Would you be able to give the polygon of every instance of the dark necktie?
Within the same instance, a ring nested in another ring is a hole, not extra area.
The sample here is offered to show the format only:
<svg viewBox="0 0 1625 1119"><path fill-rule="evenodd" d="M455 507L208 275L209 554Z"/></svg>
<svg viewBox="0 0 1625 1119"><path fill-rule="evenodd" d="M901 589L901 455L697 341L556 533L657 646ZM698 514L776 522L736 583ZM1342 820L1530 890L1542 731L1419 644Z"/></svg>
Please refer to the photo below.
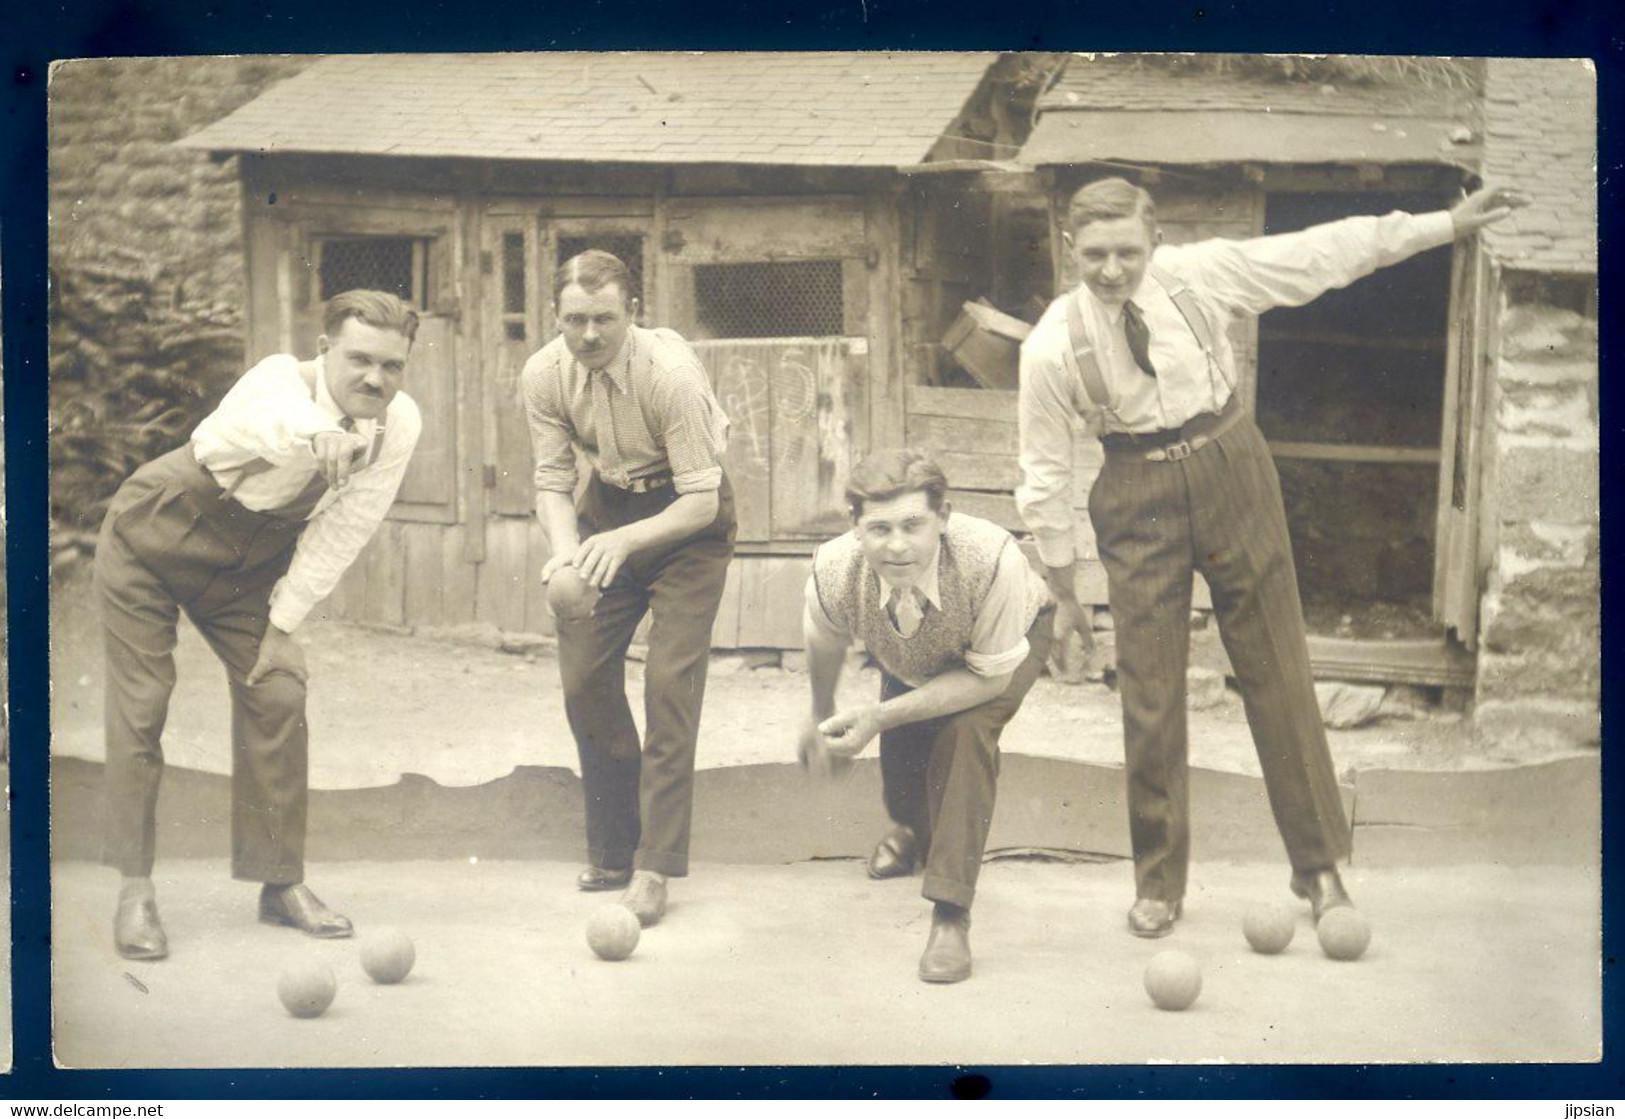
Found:
<svg viewBox="0 0 1625 1119"><path fill-rule="evenodd" d="M1123 305L1123 323L1125 336L1132 356L1139 367L1152 377L1157 377L1157 372L1149 357L1149 330L1145 323L1140 310L1131 300Z"/></svg>

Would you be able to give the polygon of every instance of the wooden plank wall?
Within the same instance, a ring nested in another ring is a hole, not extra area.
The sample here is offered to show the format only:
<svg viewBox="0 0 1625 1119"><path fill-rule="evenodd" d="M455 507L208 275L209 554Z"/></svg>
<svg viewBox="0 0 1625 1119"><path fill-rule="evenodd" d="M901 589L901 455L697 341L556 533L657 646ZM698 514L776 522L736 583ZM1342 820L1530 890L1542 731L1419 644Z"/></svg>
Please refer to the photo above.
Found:
<svg viewBox="0 0 1625 1119"><path fill-rule="evenodd" d="M465 527L400 521L386 521L327 602L326 614L348 621L421 630L481 624L508 634L552 635L555 630L539 575L550 553L539 524L533 519L499 517L487 522L486 560L476 563L465 560ZM795 649L802 647L801 612L805 583L811 569L810 555L738 555L731 564L713 634L713 648Z"/></svg>
<svg viewBox="0 0 1625 1119"><path fill-rule="evenodd" d="M329 613L345 620L418 629L484 624L508 633L552 634L553 628L539 574L548 554L545 536L533 518L496 517L486 523L485 560L473 563L466 558L466 526L387 520L343 579L329 603Z"/></svg>

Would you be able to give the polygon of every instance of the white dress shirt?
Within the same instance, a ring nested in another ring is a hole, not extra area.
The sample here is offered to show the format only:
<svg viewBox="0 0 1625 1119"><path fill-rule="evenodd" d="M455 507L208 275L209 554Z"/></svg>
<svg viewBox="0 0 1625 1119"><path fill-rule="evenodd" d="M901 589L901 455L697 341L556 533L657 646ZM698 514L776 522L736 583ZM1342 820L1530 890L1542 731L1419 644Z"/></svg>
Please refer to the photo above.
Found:
<svg viewBox="0 0 1625 1119"><path fill-rule="evenodd" d="M295 501L317 471L311 440L320 432L339 432L344 415L327 388L323 358L318 357L314 398L299 370L299 360L291 355L273 355L250 368L192 433L191 444L196 459L250 511L273 511ZM422 427L417 404L399 391L388 406L377 459L350 476L343 489L327 491L310 515L288 571L273 589L270 601L270 623L291 633L333 588L374 533L394 501ZM353 429L372 443L379 422L360 418ZM243 468L258 459L271 464L269 469L246 473Z"/></svg>
<svg viewBox="0 0 1625 1119"><path fill-rule="evenodd" d="M1001 553L987 597L973 621L964 666L976 675L986 677L1014 672L1027 657L1031 649L1026 637L1027 623L1028 580L1038 578L1012 538ZM850 645L852 638L850 629L831 617L821 601L814 575L809 577L804 592L804 633L809 639L827 647ZM913 588L922 594L926 610L943 610L940 586L940 562L942 551L941 545ZM897 677L915 688L927 681Z"/></svg>
<svg viewBox="0 0 1625 1119"><path fill-rule="evenodd" d="M1085 285L1053 302L1021 347L1019 409L1021 483L1016 492L1016 503L1046 565L1060 568L1075 561L1072 486L1072 431L1079 420L1095 432L1150 432L1176 428L1200 414L1218 412L1228 400L1237 374L1227 327L1233 318L1284 306L1297 306L1382 268L1454 239L1453 223L1447 211L1418 215L1395 212L1382 217L1355 217L1298 232L1241 241L1215 239L1186 245L1158 247L1154 265L1189 287L1207 314L1213 350L1211 364L1168 292L1148 273L1133 296L1150 332L1149 356L1159 375L1152 377L1135 365L1123 331L1121 308L1107 308ZM1076 300L1113 407L1104 411L1088 398L1074 357L1067 322L1067 300Z"/></svg>

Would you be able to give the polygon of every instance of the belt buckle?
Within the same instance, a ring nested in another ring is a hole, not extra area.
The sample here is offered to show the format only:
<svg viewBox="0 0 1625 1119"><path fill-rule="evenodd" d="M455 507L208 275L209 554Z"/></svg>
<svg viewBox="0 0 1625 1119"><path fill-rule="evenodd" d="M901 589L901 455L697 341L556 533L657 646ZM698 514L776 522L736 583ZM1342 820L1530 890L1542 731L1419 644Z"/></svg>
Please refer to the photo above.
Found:
<svg viewBox="0 0 1625 1119"><path fill-rule="evenodd" d="M1153 453L1160 456L1159 461L1181 461L1191 456L1195 449L1189 441L1183 440L1177 443L1169 445Z"/></svg>

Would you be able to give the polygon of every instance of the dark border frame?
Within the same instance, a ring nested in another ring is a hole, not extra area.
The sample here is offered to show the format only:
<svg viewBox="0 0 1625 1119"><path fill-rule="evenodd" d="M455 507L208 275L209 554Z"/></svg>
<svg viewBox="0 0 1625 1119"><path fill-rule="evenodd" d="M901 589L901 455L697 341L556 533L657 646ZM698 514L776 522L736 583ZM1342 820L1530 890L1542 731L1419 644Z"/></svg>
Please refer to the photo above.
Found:
<svg viewBox="0 0 1625 1119"><path fill-rule="evenodd" d="M1599 68L1599 234L1612 244L1622 162L1617 133L1625 39L1611 36L1605 0L1444 0L1424 13L1410 0L1183 0L1143 0L1109 9L1058 0L937 0L833 0L753 8L734 0L695 0L662 6L553 4L541 12L507 4L488 10L416 0L352 0L344 14L320 0L71 0L9 19L0 63L0 292L3 296L10 646L14 1067L0 1082L0 1098L106 1100L221 1098L895 1097L1359 1097L1599 1099L1625 1097L1620 1063L1612 1058L1622 1018L1616 894L1608 875L1619 863L1621 762L1610 757L1622 689L1605 674L1603 698L1604 1062L1598 1065L1517 1065L880 1068L261 1070L91 1072L56 1070L50 1055L48 760L47 282L46 91L50 60L91 56L552 49L1162 49L1591 57ZM1602 502L1604 664L1613 664L1620 640L1608 561L1621 530L1608 516L1619 450L1608 437L1622 426L1607 376L1615 363L1617 263L1605 252L1600 263Z"/></svg>

